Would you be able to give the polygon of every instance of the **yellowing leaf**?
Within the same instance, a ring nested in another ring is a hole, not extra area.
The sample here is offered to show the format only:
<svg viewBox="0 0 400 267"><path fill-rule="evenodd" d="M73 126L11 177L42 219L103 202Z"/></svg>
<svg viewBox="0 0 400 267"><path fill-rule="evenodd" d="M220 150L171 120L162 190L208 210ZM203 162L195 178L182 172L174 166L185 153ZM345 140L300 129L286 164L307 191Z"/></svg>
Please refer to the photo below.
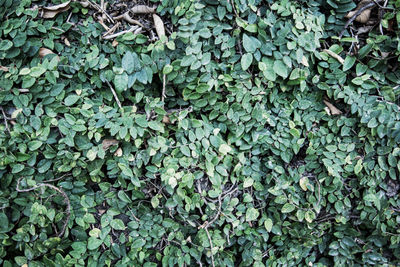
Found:
<svg viewBox="0 0 400 267"><path fill-rule="evenodd" d="M223 154L224 155L228 154L232 149L229 145L226 144L222 144L219 148L219 152Z"/></svg>
<svg viewBox="0 0 400 267"><path fill-rule="evenodd" d="M306 177L302 177L299 181L300 187L305 191L307 191L308 178Z"/></svg>

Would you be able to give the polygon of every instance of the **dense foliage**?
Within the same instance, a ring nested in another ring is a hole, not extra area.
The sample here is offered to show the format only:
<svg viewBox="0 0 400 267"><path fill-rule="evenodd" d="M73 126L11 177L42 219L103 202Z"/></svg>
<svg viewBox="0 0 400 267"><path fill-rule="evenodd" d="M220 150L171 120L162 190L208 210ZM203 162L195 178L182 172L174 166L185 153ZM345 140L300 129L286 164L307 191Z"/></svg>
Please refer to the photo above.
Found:
<svg viewBox="0 0 400 267"><path fill-rule="evenodd" d="M72 1L52 18L46 18L41 7L60 4L61 0L0 0L0 118L0 265L5 266L290 266L296 265L323 266L400 265L400 147L400 101L399 42L400 4L399 0L378 1L371 11L370 24L363 24L356 21L347 26L345 15L359 4L351 0L281 1L240 0L220 1L172 0L152 1L167 30L159 40L150 34L152 24L151 15L137 15L147 29L141 33L128 32L113 39L103 38L104 30L92 8L94 1ZM118 30L129 29L129 25L122 23ZM109 1L109 8L123 1Z"/></svg>

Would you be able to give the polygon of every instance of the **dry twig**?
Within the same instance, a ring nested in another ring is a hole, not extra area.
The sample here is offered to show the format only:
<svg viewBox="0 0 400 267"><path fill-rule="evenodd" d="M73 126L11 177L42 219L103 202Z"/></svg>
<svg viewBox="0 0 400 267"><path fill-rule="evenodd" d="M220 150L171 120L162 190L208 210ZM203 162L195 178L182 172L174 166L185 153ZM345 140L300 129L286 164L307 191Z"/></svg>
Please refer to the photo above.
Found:
<svg viewBox="0 0 400 267"><path fill-rule="evenodd" d="M124 34L135 31L136 30L140 27L136 26L132 26L130 29L126 30L110 35L103 37L103 39L107 39L106 40L115 38Z"/></svg>
<svg viewBox="0 0 400 267"><path fill-rule="evenodd" d="M139 26L144 28L144 25L138 21L133 19L129 16L128 12L127 12L123 14L123 19L129 23L132 24L139 25Z"/></svg>
<svg viewBox="0 0 400 267"><path fill-rule="evenodd" d="M163 103L166 97L166 76L167 75L163 74L163 81L162 94L162 98L161 100Z"/></svg>
<svg viewBox="0 0 400 267"><path fill-rule="evenodd" d="M0 109L2 113L4 121L4 122L6 129L10 135L10 130L8 126L8 121L7 121L8 119L4 111L3 107L0 107Z"/></svg>
<svg viewBox="0 0 400 267"><path fill-rule="evenodd" d="M108 85L112 93L113 94L116 101L119 107L119 108L123 108L122 107L120 100L119 100L117 95L111 84L107 81L106 82Z"/></svg>

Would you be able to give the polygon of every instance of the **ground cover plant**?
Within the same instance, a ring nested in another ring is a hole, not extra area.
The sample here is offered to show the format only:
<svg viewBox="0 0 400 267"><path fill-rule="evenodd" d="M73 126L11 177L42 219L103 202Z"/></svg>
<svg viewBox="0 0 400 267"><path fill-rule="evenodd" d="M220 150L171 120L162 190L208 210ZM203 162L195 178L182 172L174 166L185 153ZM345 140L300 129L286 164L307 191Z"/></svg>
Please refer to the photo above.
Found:
<svg viewBox="0 0 400 267"><path fill-rule="evenodd" d="M400 99L399 44L400 0L375 1L331 0L327 1L195 0L82 1L0 0L0 265L5 266L213 266L398 266L400 262L400 160Z"/></svg>

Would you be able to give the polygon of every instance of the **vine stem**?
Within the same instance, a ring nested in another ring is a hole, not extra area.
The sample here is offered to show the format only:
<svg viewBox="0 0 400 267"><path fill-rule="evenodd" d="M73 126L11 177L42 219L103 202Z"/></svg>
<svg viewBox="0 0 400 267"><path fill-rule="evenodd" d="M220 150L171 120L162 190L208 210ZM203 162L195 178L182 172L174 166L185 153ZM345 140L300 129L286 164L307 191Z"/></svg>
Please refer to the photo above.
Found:
<svg viewBox="0 0 400 267"><path fill-rule="evenodd" d="M67 206L66 210L67 218L66 218L60 233L57 234L58 237L61 237L64 233L66 229L68 222L69 222L71 209L70 201L66 193L61 189L53 185L46 183L40 183L30 188L25 189L21 189L20 187L20 183L23 177L22 177L18 179L16 189L17 192L28 192L43 187L47 187L52 189L56 191L61 194L64 198L65 202Z"/></svg>

